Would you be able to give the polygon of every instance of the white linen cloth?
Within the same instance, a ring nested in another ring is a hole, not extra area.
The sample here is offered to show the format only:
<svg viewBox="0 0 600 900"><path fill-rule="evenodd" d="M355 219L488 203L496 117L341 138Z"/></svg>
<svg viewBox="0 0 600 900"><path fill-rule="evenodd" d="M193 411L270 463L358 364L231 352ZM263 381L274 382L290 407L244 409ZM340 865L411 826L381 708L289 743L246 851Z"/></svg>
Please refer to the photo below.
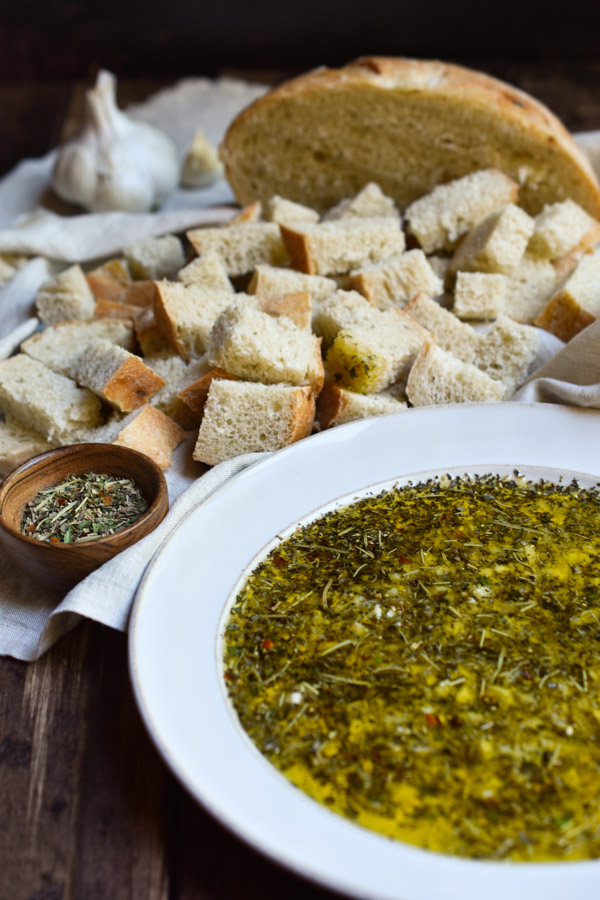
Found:
<svg viewBox="0 0 600 900"><path fill-rule="evenodd" d="M0 182L0 253L15 253L33 257L0 292L0 359L8 357L40 324L34 313L34 298L40 283L71 262L87 262L120 252L126 246L153 235L186 230L196 225L225 222L232 214L233 195L223 179L209 189L190 191L177 190L159 212L148 214L111 213L65 216L48 209L48 186L56 151L41 159L24 161ZM64 596L44 589L15 567L0 550L0 654L33 661L45 652L58 638L85 617L125 632L136 589L149 562L186 516L234 475L268 454L256 453L235 458L209 470L191 461L190 439L176 450L172 467L166 472L171 506L168 516L154 532L98 569ZM182 159L197 128L201 126L209 139L218 145L230 120L246 105L266 91L266 86L231 80L188 79L127 112L164 130L174 139ZM534 374L515 396L514 400L562 403L600 408L600 321L588 327L566 346L544 331ZM600 131L576 136L600 175Z"/></svg>

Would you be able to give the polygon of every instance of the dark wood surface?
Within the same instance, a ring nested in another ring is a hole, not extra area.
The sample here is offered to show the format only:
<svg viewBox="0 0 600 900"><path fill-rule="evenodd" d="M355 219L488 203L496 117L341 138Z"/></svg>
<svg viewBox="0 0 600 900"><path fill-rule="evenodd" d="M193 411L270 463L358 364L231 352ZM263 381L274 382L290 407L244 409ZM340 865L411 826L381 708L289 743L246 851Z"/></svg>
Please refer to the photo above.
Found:
<svg viewBox="0 0 600 900"><path fill-rule="evenodd" d="M260 900L325 900L333 895L272 864L227 832L196 804L176 782L157 754L140 721L128 677L126 636L87 622L73 630L40 660L29 665L9 658L0 658L0 900ZM4 133L0 148L0 173L23 156L42 154L77 126L82 104L84 84L54 84L0 87L0 113ZM546 102L573 130L600 128L600 63L546 63L534 65L481 61L481 67L528 90ZM165 83L149 79L121 83L120 103L140 100Z"/></svg>

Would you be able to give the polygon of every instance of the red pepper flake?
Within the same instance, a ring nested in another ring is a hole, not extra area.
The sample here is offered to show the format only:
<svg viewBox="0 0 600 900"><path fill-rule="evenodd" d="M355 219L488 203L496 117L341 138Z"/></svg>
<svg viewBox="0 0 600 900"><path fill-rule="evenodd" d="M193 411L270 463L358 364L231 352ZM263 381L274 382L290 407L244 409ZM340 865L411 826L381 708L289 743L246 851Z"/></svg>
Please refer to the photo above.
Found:
<svg viewBox="0 0 600 900"><path fill-rule="evenodd" d="M411 563L411 559L407 557L400 555L396 558L400 563L405 564Z"/></svg>
<svg viewBox="0 0 600 900"><path fill-rule="evenodd" d="M281 567L287 565L287 561L282 557L277 555L273 557L273 562L276 566Z"/></svg>
<svg viewBox="0 0 600 900"><path fill-rule="evenodd" d="M60 542L58 537L54 536L50 537L50 542L54 543L58 543Z"/></svg>
<svg viewBox="0 0 600 900"><path fill-rule="evenodd" d="M261 642L261 646L267 651L273 649L274 644L273 643L270 639L266 639Z"/></svg>
<svg viewBox="0 0 600 900"><path fill-rule="evenodd" d="M427 713L425 716L426 722L429 727L441 727L442 723L440 718L437 714Z"/></svg>
<svg viewBox="0 0 600 900"><path fill-rule="evenodd" d="M225 681L230 682L232 682L236 680L236 678L235 674L229 671L226 671L223 676Z"/></svg>

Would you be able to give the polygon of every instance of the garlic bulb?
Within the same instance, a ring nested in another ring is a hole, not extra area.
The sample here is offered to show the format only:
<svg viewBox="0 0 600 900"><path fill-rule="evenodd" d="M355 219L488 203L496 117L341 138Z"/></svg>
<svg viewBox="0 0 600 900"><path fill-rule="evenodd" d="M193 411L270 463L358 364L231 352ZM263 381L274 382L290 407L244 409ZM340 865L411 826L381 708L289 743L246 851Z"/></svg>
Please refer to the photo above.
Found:
<svg viewBox="0 0 600 900"><path fill-rule="evenodd" d="M114 210L145 212L161 204L178 184L180 169L177 151L171 139L152 126L132 120L119 110L116 103L116 78L110 73L101 69L94 88L88 91L86 97L86 123L79 136L61 148L53 171L52 186L60 197L94 212Z"/></svg>

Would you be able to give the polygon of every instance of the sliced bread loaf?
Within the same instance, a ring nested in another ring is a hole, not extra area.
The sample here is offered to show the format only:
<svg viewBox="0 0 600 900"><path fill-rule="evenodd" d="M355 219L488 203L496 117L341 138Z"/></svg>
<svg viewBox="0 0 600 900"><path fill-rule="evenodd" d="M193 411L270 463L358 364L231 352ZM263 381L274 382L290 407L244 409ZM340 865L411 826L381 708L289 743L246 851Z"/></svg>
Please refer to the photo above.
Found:
<svg viewBox="0 0 600 900"><path fill-rule="evenodd" d="M561 123L548 109L527 94L485 74L444 62L367 56L339 69L320 68L279 86L244 110L230 126L220 151L228 179L241 204L279 194L323 211L373 181L403 209L436 186L479 169L496 167L521 184L520 201L529 213L538 213L545 204L571 197L594 216L600 215L600 192L591 166Z"/></svg>

